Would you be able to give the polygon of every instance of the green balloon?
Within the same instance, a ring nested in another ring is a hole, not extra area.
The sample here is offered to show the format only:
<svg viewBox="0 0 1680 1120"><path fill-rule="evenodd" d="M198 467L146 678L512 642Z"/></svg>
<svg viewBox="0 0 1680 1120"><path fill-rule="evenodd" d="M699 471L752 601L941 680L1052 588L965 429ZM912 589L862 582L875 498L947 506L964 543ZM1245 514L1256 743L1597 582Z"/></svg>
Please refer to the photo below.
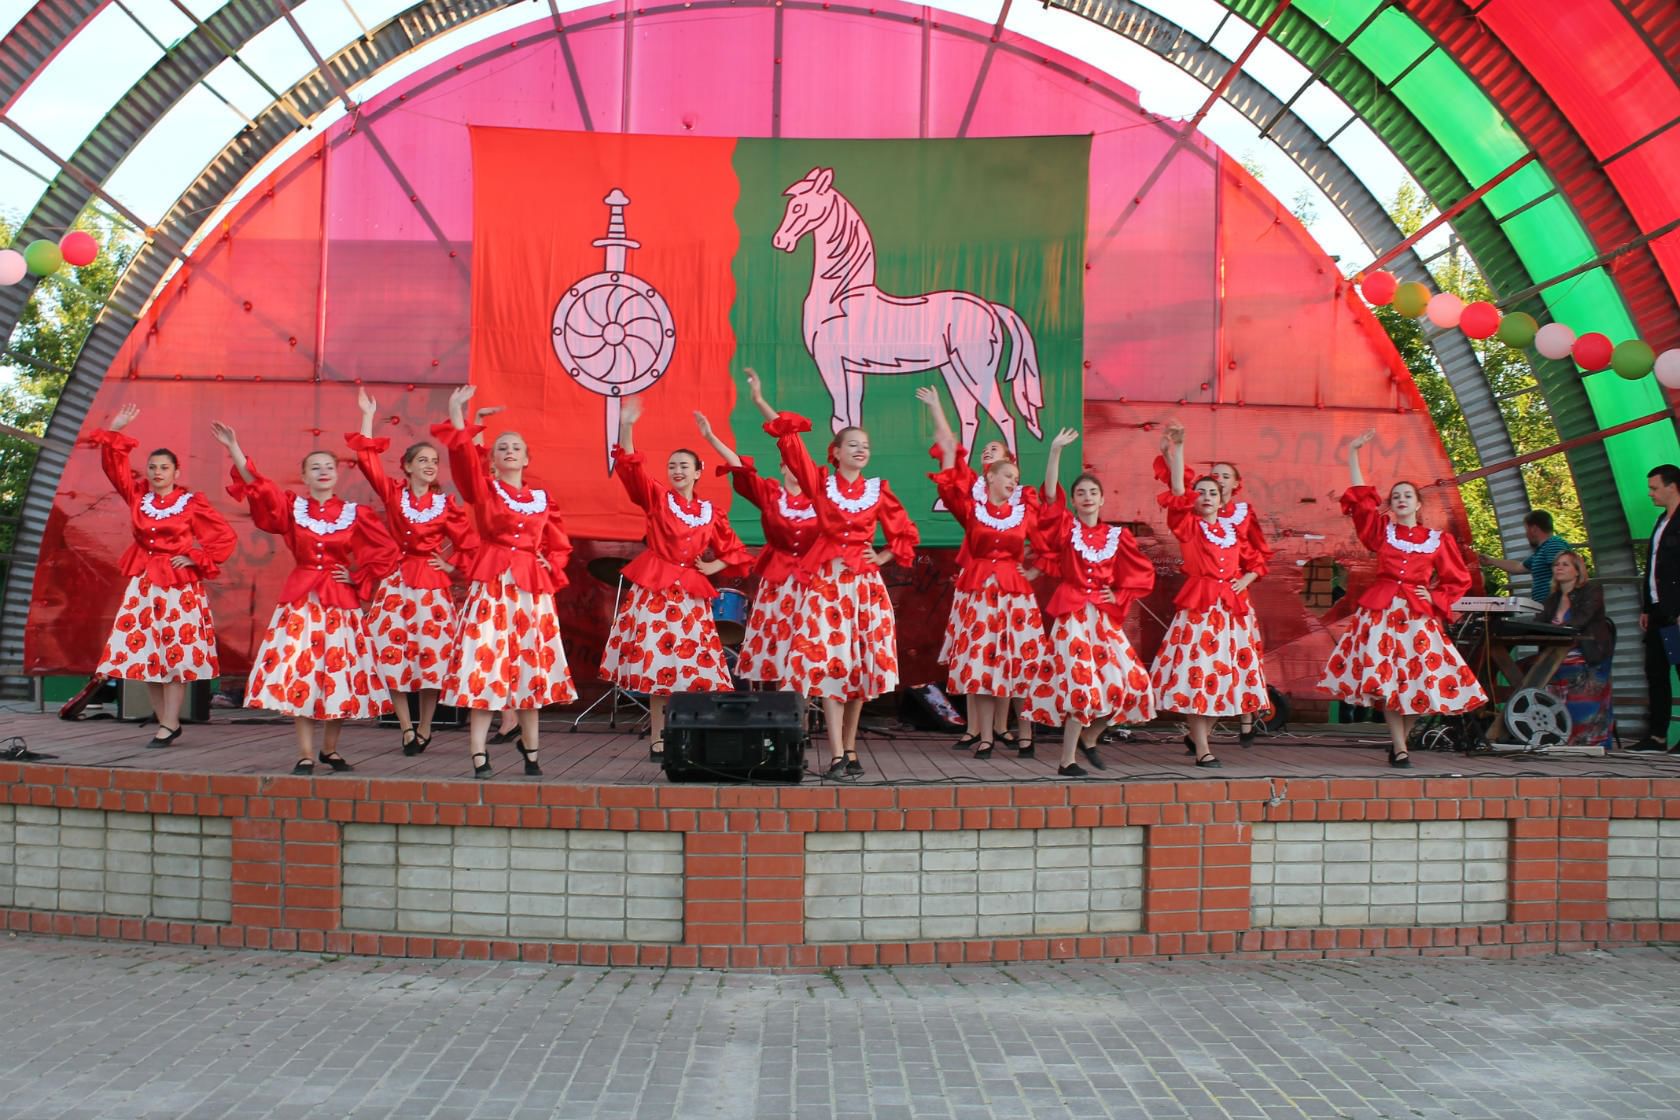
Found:
<svg viewBox="0 0 1680 1120"><path fill-rule="evenodd" d="M1520 349L1530 347L1538 330L1538 322L1531 316L1522 312L1514 312L1504 316L1497 332L1498 339L1509 346Z"/></svg>
<svg viewBox="0 0 1680 1120"><path fill-rule="evenodd" d="M62 252L57 244L49 240L42 239L31 243L23 250L28 271L38 277L45 277L57 271L63 264Z"/></svg>
<svg viewBox="0 0 1680 1120"><path fill-rule="evenodd" d="M1409 318L1417 318L1425 313L1430 299L1430 293L1427 287L1418 282L1407 282L1398 286L1391 305L1399 314Z"/></svg>
<svg viewBox="0 0 1680 1120"><path fill-rule="evenodd" d="M1611 368L1620 376L1629 380L1638 380L1652 371L1656 357L1654 349L1642 340L1632 339L1621 343L1614 348L1611 359Z"/></svg>

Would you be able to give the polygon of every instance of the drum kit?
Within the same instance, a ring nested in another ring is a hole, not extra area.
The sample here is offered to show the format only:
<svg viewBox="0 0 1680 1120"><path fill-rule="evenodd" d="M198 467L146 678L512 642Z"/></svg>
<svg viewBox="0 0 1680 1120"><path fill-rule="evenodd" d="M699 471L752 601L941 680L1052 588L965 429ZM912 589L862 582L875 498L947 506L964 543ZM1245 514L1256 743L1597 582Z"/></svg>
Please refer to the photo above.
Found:
<svg viewBox="0 0 1680 1120"><path fill-rule="evenodd" d="M734 673L750 609L750 601L747 595L733 588L719 589L711 604L714 624L724 651L726 666L738 689L745 689L746 683ZM610 703L608 727L616 730L618 714L623 706L638 713L637 724L648 714L647 694L632 692L615 685L576 717L571 725L574 732L600 706ZM589 575L603 585L613 587L615 592L612 617L616 620L623 601L624 581L623 572L633 558L617 556L601 556L587 561L585 568Z"/></svg>

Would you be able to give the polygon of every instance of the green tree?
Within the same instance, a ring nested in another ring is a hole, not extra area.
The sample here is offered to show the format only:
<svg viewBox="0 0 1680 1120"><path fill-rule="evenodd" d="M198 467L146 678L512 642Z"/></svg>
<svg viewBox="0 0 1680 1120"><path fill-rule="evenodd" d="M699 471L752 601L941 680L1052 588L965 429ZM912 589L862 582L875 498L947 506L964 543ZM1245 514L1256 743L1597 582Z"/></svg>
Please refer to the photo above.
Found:
<svg viewBox="0 0 1680 1120"><path fill-rule="evenodd" d="M1482 467L1466 420L1423 332L1422 321L1405 318L1387 306L1375 311L1393 341L1427 405L1455 471L1462 473ZM1519 455L1557 445L1559 437L1525 352L1491 339L1471 342ZM1551 511L1557 532L1572 543L1586 541L1584 522L1572 475L1563 454L1555 454L1520 467L1532 507ZM1429 266L1437 287L1469 302L1494 299L1489 285L1465 250L1455 242ZM1486 480L1476 480L1461 489L1476 551L1492 555L1504 554ZM1416 185L1406 180L1399 188L1388 212L1405 235L1411 235L1427 221L1433 209ZM1508 581L1504 573L1490 568L1486 573L1490 589L1503 589Z"/></svg>

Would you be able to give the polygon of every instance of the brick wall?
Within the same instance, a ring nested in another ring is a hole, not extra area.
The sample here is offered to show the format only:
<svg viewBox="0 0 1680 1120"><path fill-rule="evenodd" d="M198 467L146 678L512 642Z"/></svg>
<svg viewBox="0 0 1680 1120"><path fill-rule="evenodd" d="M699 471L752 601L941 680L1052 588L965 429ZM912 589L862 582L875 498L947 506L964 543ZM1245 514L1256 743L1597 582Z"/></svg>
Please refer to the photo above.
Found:
<svg viewBox="0 0 1680 1120"><path fill-rule="evenodd" d="M1503 956L1678 939L1680 779L1518 778L1243 779L881 787L571 786L543 783L225 776L0 763L0 919L10 930L303 951L690 967L788 968L1058 958L1130 958L1208 954L1292 957L1381 953L1448 953ZM1376 890L1395 883L1415 888L1415 903ZM136 874L144 856L152 888L116 876ZM1279 878L1276 869L1293 862L1319 869ZM842 880L855 874L865 888L849 896Z"/></svg>

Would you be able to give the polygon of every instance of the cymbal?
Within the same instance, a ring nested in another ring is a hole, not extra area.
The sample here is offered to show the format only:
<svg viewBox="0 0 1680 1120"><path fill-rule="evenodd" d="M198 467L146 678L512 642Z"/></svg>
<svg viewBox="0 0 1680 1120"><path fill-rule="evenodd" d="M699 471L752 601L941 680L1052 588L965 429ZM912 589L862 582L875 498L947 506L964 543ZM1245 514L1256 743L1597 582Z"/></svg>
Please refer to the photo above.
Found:
<svg viewBox="0 0 1680 1120"><path fill-rule="evenodd" d="M617 584L623 569L631 562L629 557L601 556L587 561L586 570L593 578L606 585L613 586Z"/></svg>

